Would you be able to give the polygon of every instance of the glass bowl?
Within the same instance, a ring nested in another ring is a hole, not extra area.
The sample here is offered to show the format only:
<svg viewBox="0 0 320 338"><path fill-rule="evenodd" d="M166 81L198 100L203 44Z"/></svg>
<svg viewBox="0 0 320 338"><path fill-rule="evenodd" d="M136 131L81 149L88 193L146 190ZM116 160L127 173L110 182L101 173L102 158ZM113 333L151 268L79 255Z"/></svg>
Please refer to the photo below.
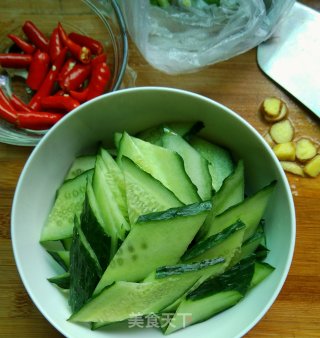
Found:
<svg viewBox="0 0 320 338"><path fill-rule="evenodd" d="M23 0L21 3L21 7L17 8L18 1L7 3L5 8L2 9L0 15L0 39L1 53L8 51L12 46L12 42L6 35L13 34L23 37L22 26L26 20L30 20L48 37L60 21L67 33L75 32L89 36L101 42L107 55L107 64L109 65L112 75L106 91L114 91L120 88L127 64L128 45L124 21L121 11L117 4L116 0L78 0L74 1L42 0L43 1L31 0L27 1ZM27 146L35 146L47 131L35 131L24 129L20 129L0 118L0 142L9 144ZM30 98L30 91L25 84L26 71L5 69L0 66L0 86L9 96L13 93L17 94L23 101L27 102Z"/></svg>

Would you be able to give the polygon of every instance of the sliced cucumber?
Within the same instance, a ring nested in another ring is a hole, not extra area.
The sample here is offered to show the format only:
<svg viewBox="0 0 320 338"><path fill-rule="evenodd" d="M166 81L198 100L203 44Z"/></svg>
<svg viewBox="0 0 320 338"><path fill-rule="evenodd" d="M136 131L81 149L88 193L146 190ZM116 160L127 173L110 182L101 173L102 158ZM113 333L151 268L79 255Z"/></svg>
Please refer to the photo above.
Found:
<svg viewBox="0 0 320 338"><path fill-rule="evenodd" d="M95 164L96 156L94 155L84 155L86 156L81 156L76 158L69 169L66 175L65 180L73 179L81 174L86 171L94 168Z"/></svg>
<svg viewBox="0 0 320 338"><path fill-rule="evenodd" d="M212 199L213 207L207 217L204 224L197 235L196 239L200 239L207 232L209 227L215 217L223 212L228 209L228 208L241 202L244 200L244 168L243 161L240 160L237 164L233 173L225 179L222 186L218 192L214 194Z"/></svg>
<svg viewBox="0 0 320 338"><path fill-rule="evenodd" d="M70 282L69 303L72 311L77 311L84 305L91 296L102 274L102 269L96 256L90 245L82 232L78 219L75 217L75 222L73 238L70 254Z"/></svg>
<svg viewBox="0 0 320 338"><path fill-rule="evenodd" d="M166 327L164 332L166 336L167 335L191 325L204 321L221 312L233 306L239 302L243 297L241 293L235 290L228 291L223 291L212 295L205 298L194 301L190 300L191 299L182 301L170 322ZM167 321L164 318L163 321Z"/></svg>
<svg viewBox="0 0 320 338"><path fill-rule="evenodd" d="M103 222L100 213L91 184L89 183L87 186L87 191L80 220L81 225L81 229L86 239L90 245L94 252L103 271L105 270L112 257L114 256L117 247L114 247L114 243L110 235L106 231L103 226Z"/></svg>
<svg viewBox="0 0 320 338"><path fill-rule="evenodd" d="M140 281L159 266L168 265L177 263L199 229L211 207L210 201L187 206L171 209L162 213L153 213L148 215L142 216L134 226L124 241L103 275L95 291L95 294L99 293L104 287L111 284L116 281ZM149 241L152 237L152 243Z"/></svg>
<svg viewBox="0 0 320 338"><path fill-rule="evenodd" d="M48 279L49 282L56 285L57 286L62 289L67 290L70 288L70 273L68 272L49 278Z"/></svg>
<svg viewBox="0 0 320 338"><path fill-rule="evenodd" d="M47 251L60 266L66 271L68 271L70 266L70 252L68 251L58 250L52 251L54 250L47 250Z"/></svg>
<svg viewBox="0 0 320 338"><path fill-rule="evenodd" d="M104 172L105 174L105 178L111 191L118 206L122 214L126 221L128 221L128 211L126 197L126 190L124 178L123 174L121 170L116 162L106 149L100 148L99 154L100 154L106 169ZM126 228L129 230L129 227Z"/></svg>
<svg viewBox="0 0 320 338"><path fill-rule="evenodd" d="M165 333L166 335L185 327L203 321L228 308L235 305L244 295L250 287L250 284L254 274L255 266L254 259L250 258L240 262L235 266L229 269L222 274L213 278L207 280L196 289L189 293L184 300L182 300L169 324L166 328Z"/></svg>
<svg viewBox="0 0 320 338"><path fill-rule="evenodd" d="M173 193L166 188L149 174L140 169L138 166L125 156L123 156L119 162L119 164L123 172L125 178L128 212L131 225L136 222L139 216L153 212L160 211L164 211L171 208L182 206L182 203L177 199Z"/></svg>
<svg viewBox="0 0 320 338"><path fill-rule="evenodd" d="M183 159L175 152L152 144L131 136L124 132L120 144L117 160L120 161L121 157L125 156L129 158L142 169L159 181L168 189L173 192L180 201L185 204L191 204L200 201L200 198L195 187L186 173L184 167Z"/></svg>
<svg viewBox="0 0 320 338"><path fill-rule="evenodd" d="M118 237L122 241L125 237L126 233L130 227L121 210L114 195L109 181L112 180L112 174L105 165L101 155L97 155L96 163L93 176L92 185L94 193L101 216L105 230L114 240Z"/></svg>
<svg viewBox="0 0 320 338"><path fill-rule="evenodd" d="M253 235L248 238L242 245L241 250L239 257L239 260L243 259L253 254L262 241L265 235L264 233L263 226L259 225Z"/></svg>
<svg viewBox="0 0 320 338"><path fill-rule="evenodd" d="M215 144L205 140L199 137L191 137L190 144L210 163L209 167L209 171L211 175L212 179L212 187L216 192L220 189L225 178L229 176L233 172L234 168L234 164L230 152L226 149Z"/></svg>
<svg viewBox="0 0 320 338"><path fill-rule="evenodd" d="M259 223L262 218L272 193L275 187L276 183L274 180L273 182L263 188L257 192L253 195L247 198L242 202L236 205L231 207L225 211L221 214L215 217L209 226L208 233L204 236L207 238L223 230L227 226L235 222L239 219L246 224L246 229L244 237L244 240L248 239L256 230Z"/></svg>
<svg viewBox="0 0 320 338"><path fill-rule="evenodd" d="M260 283L272 273L275 269L274 267L269 264L265 262L256 262L255 264L255 268L254 273L250 286L251 289Z"/></svg>
<svg viewBox="0 0 320 338"><path fill-rule="evenodd" d="M179 135L170 131L166 131L162 137L162 142L164 147L173 151L177 152L183 159L186 172L190 178L193 183L197 188L198 193L202 200L209 200L212 196L212 187L211 189L212 181L208 167L208 161L203 157L186 141Z"/></svg>
<svg viewBox="0 0 320 338"><path fill-rule="evenodd" d="M175 265L167 266L163 266L156 269L156 273L155 277L158 278L163 278L184 273L189 272L197 271L202 269L216 264L219 263L225 262L225 261L222 257L218 257L220 258L208 259L201 261L190 263L183 263Z"/></svg>
<svg viewBox="0 0 320 338"><path fill-rule="evenodd" d="M236 249L240 249L242 242L244 234L245 229L245 225L242 221L238 221L223 230L219 233L215 234L200 242L196 244L183 255L182 261L197 261L205 259L212 259L218 257L223 257L227 258L231 254L233 255Z"/></svg>
<svg viewBox="0 0 320 338"><path fill-rule="evenodd" d="M41 242L48 241L59 240L72 237L74 224L74 218L75 216L79 217L82 209L88 179L92 178L92 170L85 172L82 174L71 180L64 182L57 192L57 196L52 209L42 230L40 240Z"/></svg>
<svg viewBox="0 0 320 338"><path fill-rule="evenodd" d="M198 132L204 127L203 123L199 121L195 122L176 122L164 124L149 128L137 134L136 137L156 145L162 146L162 137L165 129L171 130L182 137L187 137L190 135L196 134Z"/></svg>
<svg viewBox="0 0 320 338"><path fill-rule="evenodd" d="M154 279L148 282L137 283L121 281L116 282L112 285L103 289L99 294L95 296L77 312L72 315L69 320L79 322L117 322L140 315L151 314L157 313L187 292L197 281L203 274L217 275L222 271L224 262L218 262L214 265L208 266L196 271L183 273L178 275L160 279Z"/></svg>

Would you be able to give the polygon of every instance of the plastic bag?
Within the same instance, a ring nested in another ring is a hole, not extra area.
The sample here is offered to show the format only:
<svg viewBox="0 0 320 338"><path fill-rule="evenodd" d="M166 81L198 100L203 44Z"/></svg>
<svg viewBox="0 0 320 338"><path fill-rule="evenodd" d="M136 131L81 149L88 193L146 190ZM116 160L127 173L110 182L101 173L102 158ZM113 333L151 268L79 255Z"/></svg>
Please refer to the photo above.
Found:
<svg viewBox="0 0 320 338"><path fill-rule="evenodd" d="M149 0L119 0L124 14L128 30L133 40L146 60L154 67L169 74L174 74L190 72L215 63L225 60L249 50L270 37L281 18L286 15L294 3L294 0L221 0L213 1L221 4L209 4L211 1L201 0L171 0L170 5L163 7L152 5Z"/></svg>

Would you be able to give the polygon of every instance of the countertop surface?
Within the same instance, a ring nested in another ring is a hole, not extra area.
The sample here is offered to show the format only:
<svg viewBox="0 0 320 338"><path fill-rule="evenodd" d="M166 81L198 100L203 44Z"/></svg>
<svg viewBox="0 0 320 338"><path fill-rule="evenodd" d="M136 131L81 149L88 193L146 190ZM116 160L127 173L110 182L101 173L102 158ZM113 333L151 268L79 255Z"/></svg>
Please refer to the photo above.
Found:
<svg viewBox="0 0 320 338"><path fill-rule="evenodd" d="M319 119L304 107L294 98L265 76L257 66L255 49L224 62L206 68L196 73L176 76L167 75L152 68L142 57L134 45L129 42L129 78L135 72L135 86L163 86L179 88L195 92L215 100L231 108L245 119L263 135L267 132L269 127L260 117L259 106L266 96L278 96L288 104L290 118L295 128L296 137L307 136L320 143ZM275 302L260 322L248 333L245 337L320 337L320 218L319 214L320 198L320 176L314 179L287 174L294 200L296 210L297 228L296 246L292 265L284 286ZM12 250L10 231L10 216L13 196L20 173L33 148L0 144L0 314L0 337L37 338L62 337L41 314L28 296L17 271ZM320 2L316 0L306 0L301 2L320 11ZM23 1L11 0L16 2L23 7Z"/></svg>

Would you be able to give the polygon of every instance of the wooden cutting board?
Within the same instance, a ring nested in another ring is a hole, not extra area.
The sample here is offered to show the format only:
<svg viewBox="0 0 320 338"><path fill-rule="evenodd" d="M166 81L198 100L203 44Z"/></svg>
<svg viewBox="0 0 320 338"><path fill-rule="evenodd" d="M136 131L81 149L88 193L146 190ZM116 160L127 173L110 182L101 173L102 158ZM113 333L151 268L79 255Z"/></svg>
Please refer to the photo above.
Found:
<svg viewBox="0 0 320 338"><path fill-rule="evenodd" d="M292 97L263 75L256 63L256 50L252 50L231 60L214 65L196 73L177 76L166 75L155 70L146 63L132 43L130 43L129 65L136 76L135 82L132 76L133 72L128 71L124 82L142 86L163 86L174 87L192 91L209 97L231 108L244 118L263 135L268 131L268 125L260 118L259 107L265 97L272 95L282 98L288 105L290 112L290 118L295 127L296 137L305 136L312 138L316 142L320 143L320 127L319 120ZM299 337L303 338L320 336L320 268L320 219L319 215L320 197L320 178L302 178L287 173L295 203L297 222L297 235L294 259L288 278L278 298L266 315L246 336L254 338L265 337ZM13 257L10 236L10 215L13 195L21 171L32 149L4 144L0 144L0 311L0 337L37 338L62 337L41 314L33 304L25 290L18 274ZM316 0L306 0L302 2L320 11L320 2ZM17 2L20 9L24 7L24 1L12 0ZM0 32L2 21L0 12Z"/></svg>

